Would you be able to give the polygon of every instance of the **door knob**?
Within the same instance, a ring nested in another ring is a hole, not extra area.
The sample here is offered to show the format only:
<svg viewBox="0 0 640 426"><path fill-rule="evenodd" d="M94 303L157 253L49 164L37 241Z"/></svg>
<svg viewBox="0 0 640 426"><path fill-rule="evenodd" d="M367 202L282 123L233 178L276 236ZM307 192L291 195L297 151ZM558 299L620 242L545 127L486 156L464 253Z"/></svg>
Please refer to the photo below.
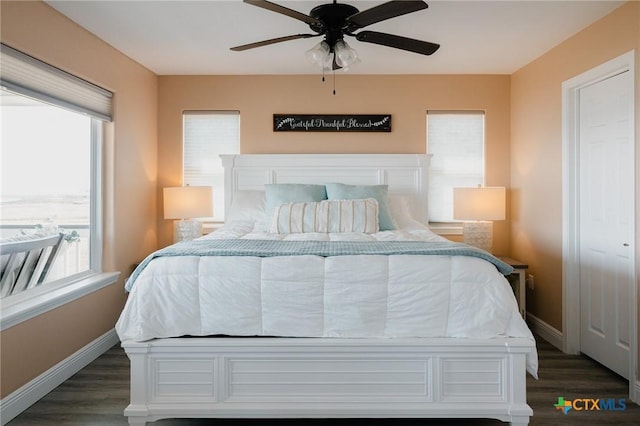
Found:
<svg viewBox="0 0 640 426"><path fill-rule="evenodd" d="M624 248L625 247L628 247L629 245L629 243L623 243Z"/></svg>

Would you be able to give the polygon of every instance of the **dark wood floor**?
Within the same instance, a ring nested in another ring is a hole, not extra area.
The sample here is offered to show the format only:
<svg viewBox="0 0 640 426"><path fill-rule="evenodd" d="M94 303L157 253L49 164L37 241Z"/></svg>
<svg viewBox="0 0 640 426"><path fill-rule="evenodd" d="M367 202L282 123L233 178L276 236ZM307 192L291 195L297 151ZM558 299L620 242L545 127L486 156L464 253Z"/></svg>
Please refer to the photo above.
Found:
<svg viewBox="0 0 640 426"><path fill-rule="evenodd" d="M628 382L586 357L565 355L543 340L538 340L538 347L540 360L539 381L527 376L528 402L534 412L530 425L640 425L640 407L628 400ZM127 421L122 413L129 400L129 367L128 360L121 347L115 346L9 423L8 426L107 426L126 425ZM402 426L433 425L497 425L503 423L493 420L419 420L368 420L356 421L352 419L312 420L236 420L166 419L151 424L159 426L197 426L206 425L229 426L303 426L349 425L362 424L377 426L391 424ZM554 408L559 395L570 401L578 398L625 399L628 405L624 411L570 411L566 416Z"/></svg>

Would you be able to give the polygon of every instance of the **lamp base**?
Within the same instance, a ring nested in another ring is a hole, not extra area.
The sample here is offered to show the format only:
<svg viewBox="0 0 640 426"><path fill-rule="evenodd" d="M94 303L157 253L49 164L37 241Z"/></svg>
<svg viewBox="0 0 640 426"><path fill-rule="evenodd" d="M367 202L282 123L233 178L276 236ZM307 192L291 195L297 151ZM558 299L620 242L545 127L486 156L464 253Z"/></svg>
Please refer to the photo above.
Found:
<svg viewBox="0 0 640 426"><path fill-rule="evenodd" d="M463 242L470 245L477 247L491 253L492 251L492 244L493 222L489 221L474 221L472 222L464 222L463 227Z"/></svg>
<svg viewBox="0 0 640 426"><path fill-rule="evenodd" d="M183 220L174 220L174 243L185 241L189 241L202 236L202 222L195 220Z"/></svg>

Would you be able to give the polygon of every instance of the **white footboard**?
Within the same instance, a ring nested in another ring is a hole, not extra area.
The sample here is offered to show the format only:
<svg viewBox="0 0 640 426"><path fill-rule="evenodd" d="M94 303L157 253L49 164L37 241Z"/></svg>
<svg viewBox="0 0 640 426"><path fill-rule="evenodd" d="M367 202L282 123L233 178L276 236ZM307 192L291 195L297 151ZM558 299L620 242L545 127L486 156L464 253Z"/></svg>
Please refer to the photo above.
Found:
<svg viewBox="0 0 640 426"><path fill-rule="evenodd" d="M173 338L139 342L124 341L123 345L131 362L131 404L124 410L130 425L140 425L163 418L414 418L450 417L469 418L493 418L519 425L527 425L533 410L526 404L525 355L534 349L534 343L526 339L505 338L485 340L471 339L384 339L242 338Z"/></svg>

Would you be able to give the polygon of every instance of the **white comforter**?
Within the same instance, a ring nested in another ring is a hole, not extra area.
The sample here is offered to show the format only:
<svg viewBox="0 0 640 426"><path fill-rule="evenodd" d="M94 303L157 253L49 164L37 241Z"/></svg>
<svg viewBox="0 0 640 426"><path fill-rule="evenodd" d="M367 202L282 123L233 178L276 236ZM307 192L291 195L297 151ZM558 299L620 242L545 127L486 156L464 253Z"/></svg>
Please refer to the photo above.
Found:
<svg viewBox="0 0 640 426"><path fill-rule="evenodd" d="M514 296L508 283L492 264L482 259L462 256L402 255L357 255L329 257L309 256L275 257L163 257L154 259L137 278L116 327L120 339L140 341L156 338L190 335L201 336L220 334L244 336L371 337L459 337L489 338L502 336L534 338L519 314ZM421 225L409 226L397 231L387 231L374 234L266 234L251 223L234 222L203 238L223 239L236 238L260 239L264 238L352 240L363 239L388 240L437 240L442 239ZM530 361L529 371L535 371L535 355Z"/></svg>

